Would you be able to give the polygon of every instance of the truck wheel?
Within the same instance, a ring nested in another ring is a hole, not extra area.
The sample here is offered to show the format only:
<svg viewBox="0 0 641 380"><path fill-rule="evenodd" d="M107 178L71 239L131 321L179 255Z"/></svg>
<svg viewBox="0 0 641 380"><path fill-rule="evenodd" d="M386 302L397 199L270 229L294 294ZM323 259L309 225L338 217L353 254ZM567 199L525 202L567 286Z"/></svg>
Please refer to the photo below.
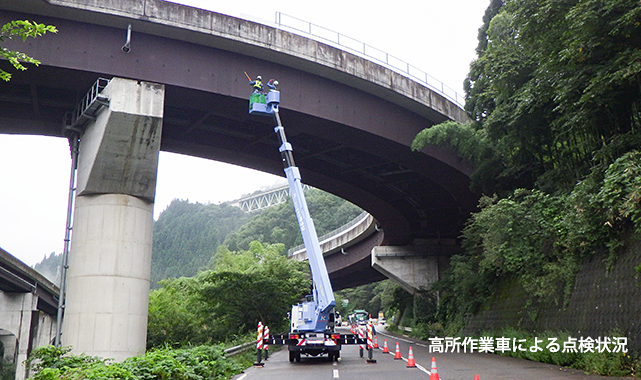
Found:
<svg viewBox="0 0 641 380"><path fill-rule="evenodd" d="M365 356L364 355L363 348L359 348L359 354L361 358Z"/></svg>
<svg viewBox="0 0 641 380"><path fill-rule="evenodd" d="M293 351L289 351L289 362L292 362L293 363L296 357L296 353Z"/></svg>
<svg viewBox="0 0 641 380"><path fill-rule="evenodd" d="M296 355L295 360L296 358L296 362L300 362L301 360L301 356L300 352L297 352Z"/></svg>

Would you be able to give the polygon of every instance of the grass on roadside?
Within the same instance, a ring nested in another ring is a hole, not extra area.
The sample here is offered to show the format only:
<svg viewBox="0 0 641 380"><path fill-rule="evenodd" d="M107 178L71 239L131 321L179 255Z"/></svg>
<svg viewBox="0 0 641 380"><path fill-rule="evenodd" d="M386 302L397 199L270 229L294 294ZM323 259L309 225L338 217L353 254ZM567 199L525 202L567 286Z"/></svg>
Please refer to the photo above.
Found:
<svg viewBox="0 0 641 380"><path fill-rule="evenodd" d="M44 346L33 351L28 363L34 375L29 379L36 380L81 379L112 380L227 380L253 364L254 355L249 351L228 358L224 353L225 345L198 346L178 349L168 348L153 349L141 356L129 358L122 362L113 362L112 360L84 355L72 355L70 347L56 348L52 346Z"/></svg>

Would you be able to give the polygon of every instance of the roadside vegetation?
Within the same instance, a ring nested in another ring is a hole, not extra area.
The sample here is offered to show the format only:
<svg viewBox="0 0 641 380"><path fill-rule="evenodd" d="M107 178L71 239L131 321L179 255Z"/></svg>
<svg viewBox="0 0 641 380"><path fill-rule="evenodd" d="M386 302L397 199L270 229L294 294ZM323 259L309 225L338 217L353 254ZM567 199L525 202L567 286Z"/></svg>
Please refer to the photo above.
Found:
<svg viewBox="0 0 641 380"><path fill-rule="evenodd" d="M179 347L191 344L211 344L249 336L254 332L259 321L268 326L273 333L282 332L288 330L287 312L293 304L311 290L308 263L289 259L282 255L283 245L262 244L256 241L252 243L247 251L233 252L223 246L218 250L216 269L199 272L198 276L162 280L160 289L153 290L150 295L148 333L148 344L149 348L166 346Z"/></svg>
<svg viewBox="0 0 641 380"><path fill-rule="evenodd" d="M35 373L30 379L37 380L83 379L109 379L132 380L142 379L187 380L225 380L240 372L251 365L253 356L249 353L231 357L224 355L224 345L211 345L207 346L198 346L180 349L166 348L153 349L141 356L129 358L122 362L115 362L102 358L70 354L70 348L66 347L56 348L52 346L41 347L32 352L28 364Z"/></svg>
<svg viewBox="0 0 641 380"><path fill-rule="evenodd" d="M420 132L412 145L416 151L430 144L446 145L477 166L472 178L472 187L482 194L477 212L470 216L462 235L463 253L452 257L450 268L431 291L438 291L440 303L432 321L414 322L414 333L425 338L436 334L454 336L463 330L471 316L488 307L503 286L520 287L531 306L551 303L562 307L572 294L576 274L584 261L599 253L605 254L608 271L626 247L641 236L641 67L641 6L637 0L609 0L533 1L492 0L486 11L477 49L477 58L471 65L466 85L467 96L466 109L473 119L469 124L446 122ZM607 375L634 375L639 372L635 353L624 357L615 356L557 355L547 361L540 356L527 355L528 359L545 361ZM525 311L522 318L537 314ZM641 271L641 263L634 269Z"/></svg>
<svg viewBox="0 0 641 380"><path fill-rule="evenodd" d="M471 187L482 194L477 212L470 216L462 235L463 253L452 257L450 268L433 288L413 297L388 282L338 293L337 300L344 315L355 308L386 312L387 319L412 327L412 334L421 339L437 336L458 336L473 315L486 308L502 286L516 286L523 290L531 305L547 303L563 306L571 295L580 264L597 253L605 253L610 267L629 243L641 236L641 6L636 0L491 0L478 35L477 59L471 64L466 84L467 100L465 108L473 120L467 124L445 122L418 133L411 148L418 151L431 144L447 146L475 165ZM301 242L290 203L267 210L247 220L235 210L215 205L194 205L175 200L156 223L154 239L154 290L150 296L148 355L113 364L100 359L69 355L65 349L44 348L35 354L36 380L68 378L176 379L227 378L249 363L223 357L221 343L249 339L259 319L276 331L286 328L284 311L310 289L306 265L286 260L285 250ZM569 354L518 352L519 357L561 365L609 376L639 376L639 353ZM308 202L320 235L354 218L361 210L323 193L309 193ZM488 331L485 336L508 337L532 342L533 335L519 330ZM13 30L31 30L28 24L15 24L3 27L1 42ZM547 331L538 334L563 339L563 332ZM15 54L17 61L35 62ZM365 301L367 291L376 296ZM342 306L341 299L349 299L348 306ZM56 30L36 28L39 33ZM641 262L634 268L641 274ZM2 70L0 78L9 80Z"/></svg>

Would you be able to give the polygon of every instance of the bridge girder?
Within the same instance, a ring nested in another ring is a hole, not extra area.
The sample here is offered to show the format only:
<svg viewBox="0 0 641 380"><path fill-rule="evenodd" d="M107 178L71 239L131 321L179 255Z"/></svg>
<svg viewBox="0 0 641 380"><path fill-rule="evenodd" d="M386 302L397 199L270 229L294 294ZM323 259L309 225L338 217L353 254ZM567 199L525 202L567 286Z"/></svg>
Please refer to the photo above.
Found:
<svg viewBox="0 0 641 380"><path fill-rule="evenodd" d="M419 152L412 152L408 146L420 130L450 118L464 119L464 113L429 91L390 71L329 46L262 25L196 9L184 20L163 20L157 16L168 12L178 5L152 0L148 0L143 10L133 7L108 14L72 6L83 1L23 0L1 5L1 20L32 19L57 26L61 32L12 47L42 60L42 66L15 75L0 95L0 132L60 136L62 115L73 108L97 78L116 76L165 84L166 92L161 149L235 164L283 176L270 121L247 115L247 96L250 90L242 71L278 78L282 92L281 115L291 142L296 148L297 162L306 183L346 199L373 214L385 232L382 244L395 245L408 244L416 238L457 237L469 212L476 206L477 195L469 191L470 166L445 149L431 146ZM125 55L121 50L127 24L132 24L133 36L132 51ZM227 38L215 27L229 31ZM325 56L311 57L319 51L325 52ZM302 50L298 55L290 45Z"/></svg>

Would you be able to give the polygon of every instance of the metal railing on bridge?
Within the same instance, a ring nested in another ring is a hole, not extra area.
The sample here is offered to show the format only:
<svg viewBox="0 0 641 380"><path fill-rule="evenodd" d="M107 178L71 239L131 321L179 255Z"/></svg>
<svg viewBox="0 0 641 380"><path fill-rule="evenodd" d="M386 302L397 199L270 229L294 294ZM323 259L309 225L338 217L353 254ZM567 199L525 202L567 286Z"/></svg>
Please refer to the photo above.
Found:
<svg viewBox="0 0 641 380"><path fill-rule="evenodd" d="M367 211L363 211L363 212L353 219L342 226L319 237L318 239L320 246L351 230L357 226L364 223L374 223L374 219ZM296 255L306 251L304 244L302 244L297 246L290 248L287 253L288 257Z"/></svg>
<svg viewBox="0 0 641 380"><path fill-rule="evenodd" d="M95 120L96 114L100 108L109 104L109 97L101 93L109 83L111 79L102 78L98 78L81 101L76 107L73 112L68 112L63 115L63 134L68 137L70 133L79 134L86 123L90 120Z"/></svg>
<svg viewBox="0 0 641 380"><path fill-rule="evenodd" d="M407 62L365 43L350 37L326 28L280 12L276 12L275 18L275 22L279 27L293 32L303 33L304 36L330 43L343 50L353 53L373 62L377 63L413 80L424 85L440 94L463 109L465 102L465 97L430 75Z"/></svg>

